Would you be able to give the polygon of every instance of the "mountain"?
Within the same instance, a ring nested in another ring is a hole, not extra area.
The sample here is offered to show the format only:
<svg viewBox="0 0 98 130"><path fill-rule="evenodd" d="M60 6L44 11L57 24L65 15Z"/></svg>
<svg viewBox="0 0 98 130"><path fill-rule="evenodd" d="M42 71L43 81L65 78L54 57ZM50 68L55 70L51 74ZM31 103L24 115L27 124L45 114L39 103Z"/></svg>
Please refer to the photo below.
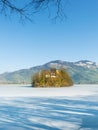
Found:
<svg viewBox="0 0 98 130"><path fill-rule="evenodd" d="M31 83L31 79L32 77L35 73L41 71L39 70L47 69L47 70L51 68L51 67L54 68L60 69L61 68L65 68L66 70L72 78L74 82L74 83L79 84L98 84L98 65L94 62L86 60L83 60L75 62L70 62L59 60L54 60L56 61L51 61L43 65L33 67L29 69L23 69L21 70L8 73L6 73L0 74L0 83Z"/></svg>

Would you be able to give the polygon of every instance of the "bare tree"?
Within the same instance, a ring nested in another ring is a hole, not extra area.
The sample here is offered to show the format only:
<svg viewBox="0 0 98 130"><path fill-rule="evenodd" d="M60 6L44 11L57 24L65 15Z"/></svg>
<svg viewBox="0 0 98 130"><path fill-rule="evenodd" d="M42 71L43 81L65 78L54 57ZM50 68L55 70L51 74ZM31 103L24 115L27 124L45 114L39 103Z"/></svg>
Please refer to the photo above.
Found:
<svg viewBox="0 0 98 130"><path fill-rule="evenodd" d="M65 12L64 12L66 4L70 1L68 0L0 0L0 13L6 16L10 16L12 14L16 14L20 19L24 21L26 19L30 21L34 20L33 19L33 15L36 15L34 14L41 12L39 11L44 11L48 12L48 16L53 19L61 19L61 20L66 17Z"/></svg>

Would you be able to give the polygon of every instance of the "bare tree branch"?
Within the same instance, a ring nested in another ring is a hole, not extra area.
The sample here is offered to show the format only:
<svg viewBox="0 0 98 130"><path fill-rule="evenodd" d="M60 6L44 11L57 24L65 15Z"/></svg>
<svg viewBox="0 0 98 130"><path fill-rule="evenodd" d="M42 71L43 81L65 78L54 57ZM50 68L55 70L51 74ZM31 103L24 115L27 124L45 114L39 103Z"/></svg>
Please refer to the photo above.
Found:
<svg viewBox="0 0 98 130"><path fill-rule="evenodd" d="M67 4L68 0L24 0L23 2L20 0L21 1L17 0L0 0L0 13L6 16L10 15L11 13L15 14L13 13L17 14L22 20L28 19L26 20L32 21L33 17L34 14L40 12L40 11L44 11L48 12L50 18L51 17L53 19L61 19L61 20L65 17L66 17L64 10L65 6L64 6L66 2ZM19 7L19 2L22 5L20 6Z"/></svg>

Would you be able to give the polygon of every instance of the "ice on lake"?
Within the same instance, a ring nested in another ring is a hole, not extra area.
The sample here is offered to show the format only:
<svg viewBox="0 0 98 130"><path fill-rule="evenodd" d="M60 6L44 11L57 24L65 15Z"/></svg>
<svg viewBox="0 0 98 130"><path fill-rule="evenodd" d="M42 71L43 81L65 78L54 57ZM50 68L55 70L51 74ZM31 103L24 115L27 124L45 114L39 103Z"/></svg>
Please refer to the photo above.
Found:
<svg viewBox="0 0 98 130"><path fill-rule="evenodd" d="M76 86L65 88L67 87L61 88L33 88L29 86L18 86L13 85L11 86L1 85L0 88L0 130L98 130L98 85L74 85Z"/></svg>

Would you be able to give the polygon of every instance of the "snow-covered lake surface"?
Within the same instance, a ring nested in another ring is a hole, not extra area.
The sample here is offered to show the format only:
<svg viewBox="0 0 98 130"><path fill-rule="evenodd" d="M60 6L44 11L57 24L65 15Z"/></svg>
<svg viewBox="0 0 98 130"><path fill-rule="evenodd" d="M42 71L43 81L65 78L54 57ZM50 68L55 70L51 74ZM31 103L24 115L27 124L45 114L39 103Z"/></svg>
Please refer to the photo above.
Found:
<svg viewBox="0 0 98 130"><path fill-rule="evenodd" d="M67 87L59 88L33 88L29 86L5 85L0 85L0 130L98 130L98 85L74 85L76 86L65 88Z"/></svg>

